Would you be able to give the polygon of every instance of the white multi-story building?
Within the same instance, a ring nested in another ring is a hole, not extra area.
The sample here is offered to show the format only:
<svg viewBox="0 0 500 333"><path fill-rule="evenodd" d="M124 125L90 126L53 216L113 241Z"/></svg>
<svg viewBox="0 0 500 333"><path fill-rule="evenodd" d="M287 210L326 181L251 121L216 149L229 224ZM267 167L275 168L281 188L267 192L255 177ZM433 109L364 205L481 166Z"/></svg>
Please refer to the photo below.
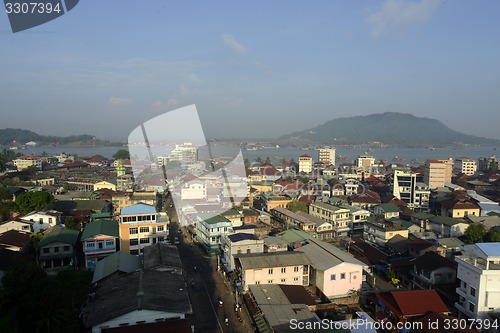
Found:
<svg viewBox="0 0 500 333"><path fill-rule="evenodd" d="M47 211L33 211L26 215L20 217L21 221L32 222L32 228L33 232L37 233L60 224L61 222L61 214L63 213L53 210Z"/></svg>
<svg viewBox="0 0 500 333"><path fill-rule="evenodd" d="M299 172L310 173L312 172L313 168L313 161L312 157L306 154L299 156Z"/></svg>
<svg viewBox="0 0 500 333"><path fill-rule="evenodd" d="M197 147L191 143L185 143L181 145L176 145L175 149L173 149L170 156L170 160L172 161L189 162L193 162L197 161L198 155L197 151Z"/></svg>
<svg viewBox="0 0 500 333"><path fill-rule="evenodd" d="M207 186L205 182L199 181L195 181L197 182L190 182L185 184L181 189L181 200L203 200L207 199Z"/></svg>
<svg viewBox="0 0 500 333"><path fill-rule="evenodd" d="M368 169L374 166L375 164L375 159L373 156L365 155L359 155L357 159L357 167L361 168Z"/></svg>
<svg viewBox="0 0 500 333"><path fill-rule="evenodd" d="M233 229L232 222L224 217L220 215L214 215L201 214L197 216L196 226L197 234L197 239L205 248L208 252L215 253L219 253L221 249L222 236L224 235L233 233Z"/></svg>
<svg viewBox="0 0 500 333"><path fill-rule="evenodd" d="M454 168L460 172L466 175L474 175L477 171L477 164L475 160L468 158L463 157L463 158L456 159L454 163Z"/></svg>
<svg viewBox="0 0 500 333"><path fill-rule="evenodd" d="M461 317L485 319L490 312L500 312L500 243L479 243L463 246L462 255L454 257L458 264L457 271L457 277L460 281L460 286L455 290L459 296L459 301L454 304Z"/></svg>
<svg viewBox="0 0 500 333"><path fill-rule="evenodd" d="M392 188L393 190L393 195L407 203L409 208L420 208L424 209L428 208L430 193L429 187L425 184L417 181L417 174L409 170L401 169L396 169L394 172Z"/></svg>
<svg viewBox="0 0 500 333"><path fill-rule="evenodd" d="M319 162L323 162L325 166L331 165L335 165L336 152L336 148L321 148L317 151L319 151Z"/></svg>

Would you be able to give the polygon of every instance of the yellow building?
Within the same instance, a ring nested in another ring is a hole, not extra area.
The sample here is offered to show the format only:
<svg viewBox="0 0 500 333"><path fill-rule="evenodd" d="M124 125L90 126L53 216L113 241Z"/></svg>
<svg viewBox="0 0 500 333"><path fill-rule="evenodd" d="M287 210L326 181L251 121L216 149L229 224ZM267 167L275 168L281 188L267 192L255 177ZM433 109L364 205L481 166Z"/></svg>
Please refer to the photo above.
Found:
<svg viewBox="0 0 500 333"><path fill-rule="evenodd" d="M434 189L439 187L443 187L447 183L451 183L452 172L453 164L453 159L449 158L451 159L445 160L428 160L426 163L424 173L424 182L430 187L428 188Z"/></svg>
<svg viewBox="0 0 500 333"><path fill-rule="evenodd" d="M117 190L116 181L110 180L112 181L101 181L94 184L94 191L96 191L102 189L109 189L113 191L115 191Z"/></svg>

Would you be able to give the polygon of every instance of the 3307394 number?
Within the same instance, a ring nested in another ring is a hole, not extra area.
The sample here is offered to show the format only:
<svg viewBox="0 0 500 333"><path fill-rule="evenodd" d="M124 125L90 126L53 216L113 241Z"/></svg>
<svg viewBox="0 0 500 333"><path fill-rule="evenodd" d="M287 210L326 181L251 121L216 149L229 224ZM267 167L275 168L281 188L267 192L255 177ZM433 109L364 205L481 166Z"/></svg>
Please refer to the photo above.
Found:
<svg viewBox="0 0 500 333"><path fill-rule="evenodd" d="M59 13L63 10L60 7L60 3L53 4L49 2L45 3L30 2L30 3L25 2L23 3L15 2L13 3L5 3L5 6L7 14L34 14L36 13L41 14Z"/></svg>

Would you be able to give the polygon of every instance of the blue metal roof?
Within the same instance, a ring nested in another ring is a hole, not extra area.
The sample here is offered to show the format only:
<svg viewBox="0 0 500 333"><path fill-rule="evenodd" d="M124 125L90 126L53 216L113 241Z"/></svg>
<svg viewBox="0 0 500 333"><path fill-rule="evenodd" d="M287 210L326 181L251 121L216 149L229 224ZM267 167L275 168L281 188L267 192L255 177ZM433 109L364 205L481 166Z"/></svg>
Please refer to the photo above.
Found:
<svg viewBox="0 0 500 333"><path fill-rule="evenodd" d="M129 215L148 214L156 214L156 208L153 206L142 203L140 203L127 207L121 209L120 215Z"/></svg>
<svg viewBox="0 0 500 333"><path fill-rule="evenodd" d="M486 255L491 256L500 256L500 242L492 242L490 243L476 243L476 244Z"/></svg>

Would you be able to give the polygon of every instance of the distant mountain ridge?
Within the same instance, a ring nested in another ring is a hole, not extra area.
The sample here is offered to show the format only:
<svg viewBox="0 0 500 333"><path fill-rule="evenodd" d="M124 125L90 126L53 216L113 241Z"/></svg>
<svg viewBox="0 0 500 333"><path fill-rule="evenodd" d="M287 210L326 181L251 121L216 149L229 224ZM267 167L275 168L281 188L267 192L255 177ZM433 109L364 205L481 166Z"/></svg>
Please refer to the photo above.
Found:
<svg viewBox="0 0 500 333"><path fill-rule="evenodd" d="M23 145L29 142L35 142L39 145L62 145L85 146L121 145L123 143L119 143L98 139L94 136L86 134L80 135L73 135L64 137L54 136L49 136L41 135L29 130L21 129L6 128L4 129L0 129L0 146L16 146Z"/></svg>
<svg viewBox="0 0 500 333"><path fill-rule="evenodd" d="M500 145L500 140L491 139L464 134L449 128L439 121L435 119L417 117L411 114L391 112L362 116L356 116L332 120L316 127L282 136L279 140L285 142L299 141L323 144L364 144L376 142L396 146L406 146L410 147L427 146L481 145Z"/></svg>

